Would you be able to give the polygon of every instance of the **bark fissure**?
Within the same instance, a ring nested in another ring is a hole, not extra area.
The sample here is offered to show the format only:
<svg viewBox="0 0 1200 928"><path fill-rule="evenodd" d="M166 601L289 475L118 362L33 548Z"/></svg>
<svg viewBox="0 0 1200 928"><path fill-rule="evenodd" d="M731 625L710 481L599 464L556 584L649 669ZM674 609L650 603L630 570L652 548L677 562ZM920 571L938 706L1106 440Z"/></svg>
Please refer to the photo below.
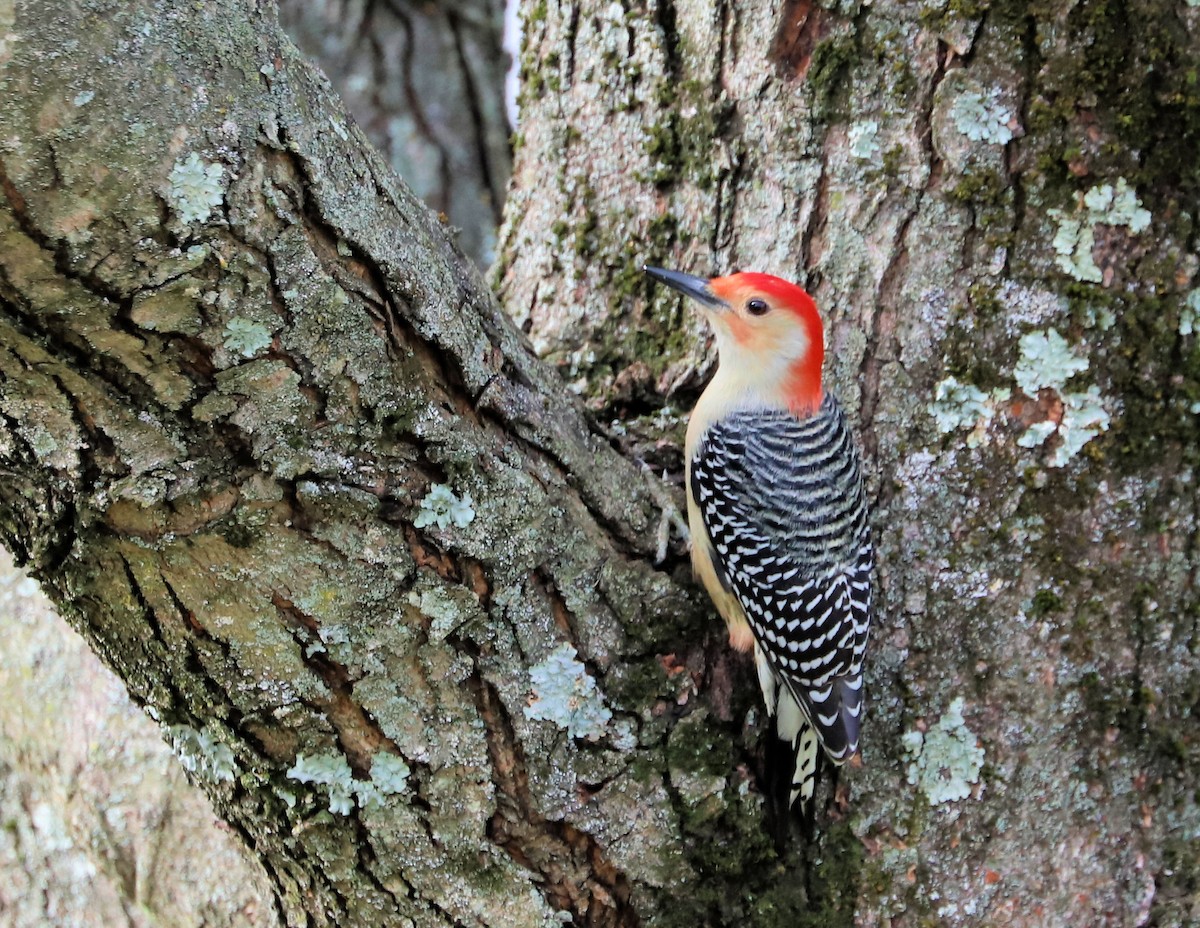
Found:
<svg viewBox="0 0 1200 928"><path fill-rule="evenodd" d="M617 869L608 861L595 839L567 823L547 820L539 811L529 789L523 752L506 710L494 686L477 673L470 680L487 731L489 752L499 793L498 810L489 823L488 836L520 864L541 876L538 889L555 909L571 914L575 924L592 928L634 928L642 923L630 905L630 886Z"/></svg>
<svg viewBox="0 0 1200 928"><path fill-rule="evenodd" d="M823 249L814 250L813 243L820 240L824 234L827 220L829 185L827 170L823 159L808 221L801 237L801 253L805 268L811 276L818 266L823 253ZM817 282L810 279L808 285L810 290L814 290Z"/></svg>
<svg viewBox="0 0 1200 928"><path fill-rule="evenodd" d="M831 12L815 5L813 0L784 0L770 54L781 74L797 80L803 80L810 66L814 49L828 31L828 22Z"/></svg>
<svg viewBox="0 0 1200 928"><path fill-rule="evenodd" d="M317 651L310 653L304 642L298 640L305 665L323 681L330 694L329 700L320 707L321 713L333 726L339 743L353 771L362 778L369 778L371 759L383 749L399 754L396 744L353 697L353 680L347 668L332 658L328 653ZM292 621L307 629L319 638L320 627L316 619L306 614L276 591L271 602L285 621Z"/></svg>
<svg viewBox="0 0 1200 928"><path fill-rule="evenodd" d="M1006 146L1005 169L1013 190L1012 220L1010 226L1012 241L1005 255L1004 271L1008 273L1012 266L1012 257L1019 239L1023 235L1028 196L1024 175L1027 165L1023 163L1029 157L1023 153L1019 142L1015 141ZM1019 62L1022 73L1022 82L1019 100L1019 114L1021 126L1030 125L1031 105L1037 90L1038 76L1042 67L1042 59L1038 46L1037 33L1038 27L1036 15L1029 15L1024 18L1024 28L1021 33L1021 56Z"/></svg>
<svg viewBox="0 0 1200 928"><path fill-rule="evenodd" d="M1187 881L1165 873L1155 844L1189 834L1196 807L1181 798L1196 735L1185 710L1194 682L1196 547L1198 509L1185 481L1145 508L1175 458L1126 451L1133 408L1152 432L1195 400L1191 340L1172 301L1193 288L1195 241L1143 159L1161 162L1165 147L1106 132L1123 111L1103 99L1130 17L1088 0L1037 18L996 5L979 18L875 2L843 16L797 0L782 13L714 1L701 5L534 4L526 22L542 44L524 65L555 69L525 106L523 191L506 240L530 256L501 258L535 308L532 336L571 361L573 398L509 326L438 221L397 182L268 20L226 0L143 9L136 0L96 16L71 4L0 50L4 248L0 256L0 454L3 533L135 687L139 700L229 740L240 766L237 780L207 783L223 814L258 843L290 922L362 928L384 921L528 928L563 912L580 924L819 923L935 918L927 900L978 904L977 922L1003 920L1028 902L1128 914L1149 873L1164 899ZM876 513L884 611L872 643L868 767L854 771L855 814L828 814L819 849L772 857L745 765L760 779L749 668L711 655L724 647L678 556L654 568L659 503L631 458L678 462L679 409L692 399L701 338L678 317L649 307L636 264L672 250L680 264L744 260L779 273L807 273L835 314L829 333L831 374L862 377L863 442L881 474ZM1062 428L1066 400L978 421L932 396L950 375L992 401L1011 386L1025 336L1053 329L1088 366L1069 389L1095 386L1111 424L1061 470L1015 438L1040 421ZM1100 231L1096 246L1133 286L1071 280L1044 240L1058 231L1041 216L1122 173L1153 218L1146 234ZM594 744L526 714L531 666L567 640L613 716ZM299 757L344 757L361 783L385 749L415 768L406 793L345 816L331 813L317 784L299 790L284 774ZM961 696L964 741L985 753L968 795L944 807L907 778L914 731L928 749ZM364 52L403 48L403 97L419 95L419 12L408 10L406 46L359 34ZM467 13L454 9L446 58L475 95ZM1134 57L1158 67L1149 95L1170 88L1183 38ZM450 523L414 527L437 482L460 502ZM171 185L197 155L210 216ZM1139 803L1164 810L1129 847L1114 841L1119 821L1140 821ZM93 98L61 83L61 49L79 38L70 66L95 86ZM467 161L486 158L482 103L470 111ZM637 421L616 441L593 421L616 408ZM961 880L994 855L1006 864L1000 882ZM554 236L555 222L587 212L587 235ZM646 369L629 401L614 398L635 361ZM443 143L429 171L446 184L453 148ZM994 143L1010 108L1025 136ZM1084 67L1071 66L1062 36L1080 40ZM1137 614L1121 589L1154 589ZM1189 138L1186 93L1170 109ZM326 657L303 652L332 629ZM582 40L612 40L611 60ZM1088 160L1066 155L1078 134ZM1174 419L1170 441L1193 441Z"/></svg>
<svg viewBox="0 0 1200 928"><path fill-rule="evenodd" d="M180 692L181 702L173 709L185 712L199 720L214 714L236 730L240 716L227 690L215 676L215 670L205 659L202 643L209 644L217 650L223 672L235 675L237 666L230 643L213 634L201 622L166 576L160 572L159 578L181 622L190 634L186 636L188 668L206 694L206 698L200 706ZM152 607L146 619L153 629L156 624Z"/></svg>

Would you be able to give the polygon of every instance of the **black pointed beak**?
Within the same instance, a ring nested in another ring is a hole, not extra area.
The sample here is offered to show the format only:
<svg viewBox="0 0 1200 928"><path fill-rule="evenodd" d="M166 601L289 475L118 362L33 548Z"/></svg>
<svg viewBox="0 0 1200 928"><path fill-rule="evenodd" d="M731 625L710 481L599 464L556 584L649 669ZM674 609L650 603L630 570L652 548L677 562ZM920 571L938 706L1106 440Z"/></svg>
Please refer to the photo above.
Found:
<svg viewBox="0 0 1200 928"><path fill-rule="evenodd" d="M643 266L643 271L653 279L668 286L708 307L723 309L728 308L728 304L713 292L707 279L685 273L649 266Z"/></svg>

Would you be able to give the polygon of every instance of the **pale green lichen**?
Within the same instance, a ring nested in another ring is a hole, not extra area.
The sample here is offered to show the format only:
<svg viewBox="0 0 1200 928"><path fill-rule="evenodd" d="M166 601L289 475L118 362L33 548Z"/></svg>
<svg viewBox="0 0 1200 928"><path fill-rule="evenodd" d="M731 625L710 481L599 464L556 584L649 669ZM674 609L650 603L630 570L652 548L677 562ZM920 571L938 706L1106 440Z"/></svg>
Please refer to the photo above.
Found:
<svg viewBox="0 0 1200 928"><path fill-rule="evenodd" d="M1102 400L1097 387L1091 386L1086 393L1070 393L1062 395L1063 413L1061 422L1046 421L1032 424L1017 440L1018 446L1030 448L1043 444L1050 435L1057 434L1061 441L1048 461L1051 466L1062 467L1090 441L1109 427L1111 417L1102 405Z"/></svg>
<svg viewBox="0 0 1200 928"><path fill-rule="evenodd" d="M403 759L395 755L384 753L377 754L372 761L370 781L355 779L345 756L328 753L310 756L298 755L295 764L285 772L288 777L303 783L311 783L324 788L327 796L329 812L339 815L348 815L356 804L361 808L382 805L384 796L400 794L405 791L411 770Z"/></svg>
<svg viewBox="0 0 1200 928"><path fill-rule="evenodd" d="M576 650L568 643L562 643L543 661L529 669L534 695L525 711L526 718L551 722L566 730L570 736L595 741L604 735L612 715L594 681L587 673L585 666L576 659Z"/></svg>
<svg viewBox="0 0 1200 928"><path fill-rule="evenodd" d="M1086 306L1084 318L1085 324L1088 328L1097 329L1101 331L1109 331L1116 323L1116 316L1108 306Z"/></svg>
<svg viewBox="0 0 1200 928"><path fill-rule="evenodd" d="M1052 242L1052 246L1056 254L1056 262L1060 268L1076 279L1085 282L1100 283L1103 279L1102 272L1095 263L1092 254L1094 243L1094 228L1068 215L1063 210L1051 209L1048 214L1057 221L1058 227Z"/></svg>
<svg viewBox="0 0 1200 928"><path fill-rule="evenodd" d="M962 714L964 700L960 697L953 700L949 708L936 725L923 734L919 729L906 733L902 738L904 748L911 759L907 769L907 782L919 787L932 805L968 798L971 794L973 786L978 783L985 756L984 750L978 745L976 737L966 725Z"/></svg>
<svg viewBox="0 0 1200 928"><path fill-rule="evenodd" d="M929 406L929 412L934 416L939 432L950 433L964 427L971 427L971 432L966 441L968 447L978 447L985 439L987 430L1000 404L1009 401L1011 390L999 388L988 394L973 385L961 383L951 376L944 379L937 385L934 402Z"/></svg>
<svg viewBox="0 0 1200 928"><path fill-rule="evenodd" d="M995 88L986 93L974 90L966 90L955 99L950 108L949 115L958 131L972 141L1003 145L1015 138L1012 124L1016 118L1013 109L1001 102L1001 91Z"/></svg>
<svg viewBox="0 0 1200 928"><path fill-rule="evenodd" d="M1093 187L1084 195L1084 202L1092 222L1127 227L1135 234L1143 231L1149 226L1152 217L1149 211L1143 208L1134 191L1130 189L1124 178L1118 178L1116 186L1106 184Z"/></svg>
<svg viewBox="0 0 1200 928"><path fill-rule="evenodd" d="M1040 332L1036 331L1025 334L1019 341L1020 357L1014 372L1017 384L1026 395L1035 398L1041 388L1050 388L1060 391L1071 377L1088 369L1089 361L1074 354L1065 339L1054 328Z"/></svg>
<svg viewBox="0 0 1200 928"><path fill-rule="evenodd" d="M207 731L198 730L190 726L181 724L166 727L173 748L185 770L217 782L233 781L239 771L233 752L228 746Z"/></svg>
<svg viewBox="0 0 1200 928"><path fill-rule="evenodd" d="M1200 287L1189 292L1185 299L1180 315L1178 334L1184 336L1190 335L1197 331L1197 321L1200 317Z"/></svg>
<svg viewBox="0 0 1200 928"><path fill-rule="evenodd" d="M470 524L475 516L472 497L465 493L460 499L448 486L441 484L433 484L429 492L421 502L413 524L419 529L436 524L438 528L444 529L452 525L463 528Z"/></svg>
<svg viewBox="0 0 1200 928"><path fill-rule="evenodd" d="M1062 467L1090 441L1110 426L1111 416L1104 407L1103 399L1097 387L1091 385L1085 392L1066 392L1065 385L1073 377L1089 368L1088 360L1075 354L1066 341L1055 329L1028 333L1020 339L1021 355L1013 374L1022 392L1036 398L1042 389L1051 389L1059 394L1063 405L1061 419L1035 422L1017 439L1017 445L1027 448L1039 447L1052 435L1058 434L1060 441L1047 463L1054 467Z"/></svg>
<svg viewBox="0 0 1200 928"><path fill-rule="evenodd" d="M879 124L874 119L854 124L849 130L848 135L849 148L851 156L858 160L876 162L881 149L878 139Z"/></svg>
<svg viewBox="0 0 1200 928"><path fill-rule="evenodd" d="M256 322L240 318L233 318L225 325L223 344L226 349L246 357L251 357L270 345L272 340L271 332L264 326Z"/></svg>
<svg viewBox="0 0 1200 928"><path fill-rule="evenodd" d="M353 798L361 792L360 781L355 781L346 758L340 754L321 754L312 756L298 755L295 764L285 772L288 777L302 783L311 783L326 788L330 813L347 816L353 807ZM365 805L365 799L360 796L360 805Z"/></svg>
<svg viewBox="0 0 1200 928"><path fill-rule="evenodd" d="M346 650L350 640L349 630L346 626L338 624L333 624L320 627L317 631L318 637L307 644L305 651L306 656L311 656L318 653L327 653L331 648L335 659L342 660L348 657Z"/></svg>
<svg viewBox="0 0 1200 928"><path fill-rule="evenodd" d="M1094 186L1083 195L1082 212L1077 208L1072 214L1060 209L1052 209L1047 212L1058 224L1052 243L1058 266L1075 279L1086 282L1099 283L1103 282L1103 273L1095 263L1092 253L1095 242L1095 226L1101 224L1128 228L1131 233L1138 234L1149 226L1152 216L1142 205L1124 178L1118 178L1115 186L1108 184Z"/></svg>
<svg viewBox="0 0 1200 928"><path fill-rule="evenodd" d="M184 224L207 221L214 208L221 204L223 197L222 181L224 169L222 165L205 163L198 153L192 152L187 158L175 164L169 176L168 201Z"/></svg>
<svg viewBox="0 0 1200 928"><path fill-rule="evenodd" d="M349 642L349 631L345 626L339 625L332 625L320 628L319 634L324 644L333 645L345 644Z"/></svg>
<svg viewBox="0 0 1200 928"><path fill-rule="evenodd" d="M393 754L381 753L374 757L371 768L371 781L381 795L392 795L401 793L405 790L411 770L403 759Z"/></svg>
<svg viewBox="0 0 1200 928"><path fill-rule="evenodd" d="M1109 428L1111 417L1103 405L1103 400L1097 387L1091 385L1085 393L1071 393L1063 396L1065 408L1063 419L1058 428L1058 434L1062 441L1049 462L1053 466L1062 467L1090 441L1102 432Z"/></svg>
<svg viewBox="0 0 1200 928"><path fill-rule="evenodd" d="M95 92L91 90L87 90L79 93L71 100L76 107L81 107L92 101L95 96Z"/></svg>
<svg viewBox="0 0 1200 928"><path fill-rule="evenodd" d="M350 800L353 783L352 773L346 758L339 754L324 754L309 756L297 755L296 763L285 772L288 777L302 783L310 783L324 786L328 793L330 811L336 814L347 814L350 810Z"/></svg>
<svg viewBox="0 0 1200 928"><path fill-rule="evenodd" d="M1054 433L1057 427L1054 422L1048 420L1043 422L1033 423L1017 440L1018 446L1031 448L1041 445L1050 435Z"/></svg>

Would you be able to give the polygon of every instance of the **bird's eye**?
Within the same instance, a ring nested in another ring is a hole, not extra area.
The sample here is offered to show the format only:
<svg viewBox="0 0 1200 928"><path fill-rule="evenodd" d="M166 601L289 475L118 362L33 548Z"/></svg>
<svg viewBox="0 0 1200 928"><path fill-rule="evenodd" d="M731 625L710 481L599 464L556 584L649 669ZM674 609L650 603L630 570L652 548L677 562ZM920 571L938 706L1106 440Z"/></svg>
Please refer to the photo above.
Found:
<svg viewBox="0 0 1200 928"><path fill-rule="evenodd" d="M748 301L746 305L747 311L751 314L757 316L763 315L769 311L770 307L764 300L756 298Z"/></svg>

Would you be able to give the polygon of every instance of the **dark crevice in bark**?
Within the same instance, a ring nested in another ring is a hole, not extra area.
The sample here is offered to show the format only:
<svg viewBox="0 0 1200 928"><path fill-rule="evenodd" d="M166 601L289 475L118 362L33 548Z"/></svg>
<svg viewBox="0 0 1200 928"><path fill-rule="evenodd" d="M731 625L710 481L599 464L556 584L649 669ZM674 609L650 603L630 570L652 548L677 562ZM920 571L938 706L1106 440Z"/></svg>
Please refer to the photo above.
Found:
<svg viewBox="0 0 1200 928"><path fill-rule="evenodd" d="M136 400L139 407L152 409L159 421L170 422L174 414L159 404L150 385L121 362L90 347L81 333L69 327L66 316L35 311L25 295L15 288L7 274L0 267L0 287L13 294L13 298L6 298L1 307L7 310L6 321L30 341L52 356L67 355L72 370L92 375L119 395ZM57 250L47 242L43 242L26 232L47 254L54 255L55 270L66 280L77 284L89 293L109 305L113 305L106 296L91 289L89 281L71 275L67 262L58 260ZM115 312L108 317L112 323L120 323ZM147 343L138 335L144 349Z"/></svg>
<svg viewBox="0 0 1200 928"><path fill-rule="evenodd" d="M564 635L576 652L580 653L578 634L575 624L575 620L556 585L552 573L545 565L535 570L531 578L532 583L547 600L554 623ZM596 669L593 665L588 668L595 675Z"/></svg>
<svg viewBox="0 0 1200 928"><path fill-rule="evenodd" d="M389 901L396 911L401 911L400 899L394 891L388 889L376 871L375 865L377 858L370 840L371 831L362 819L360 808L356 805L348 816L355 835L354 843L358 862L357 871L365 875L371 887L385 900ZM453 918L433 901L424 897L419 897L425 902L446 922L457 928L467 928L457 920ZM412 894L411 884L405 879L405 887Z"/></svg>
<svg viewBox="0 0 1200 928"><path fill-rule="evenodd" d="M101 470L96 459L85 454L80 454L81 472L69 492L63 494L61 508L50 527L38 567L53 576L59 575L68 562L81 530L80 517L76 499L87 499L102 480ZM83 407L78 397L71 392L58 374L51 371L47 376L53 381L62 396L70 406L73 424L80 435L87 435L96 449L104 449L104 453L115 465L120 459L108 436L89 426L90 415Z"/></svg>
<svg viewBox="0 0 1200 928"><path fill-rule="evenodd" d="M978 226L979 211L973 198L966 201L964 205L968 215L967 227L964 232L960 251L961 261L957 272L965 275L970 273L980 230ZM958 61L953 61L954 49L948 49L945 71L961 68L969 68L977 53L979 40L987 28L990 13L990 9L985 9L980 17L970 38L965 53L958 57ZM1011 176L1009 168L1014 141L1010 140L1004 147L1002 158L1002 169L1006 184L1011 186Z"/></svg>
<svg viewBox="0 0 1200 928"><path fill-rule="evenodd" d="M916 132L929 167L930 178L924 189L918 192L922 195L930 189L936 187L941 175L942 162L933 143L932 132L932 117L936 93L948 70L950 50L946 43L938 38L935 53L935 68L928 89L924 94L916 119Z"/></svg>
<svg viewBox="0 0 1200 928"><path fill-rule="evenodd" d="M441 579L454 584L460 584L461 578L456 560L433 541L422 536L420 532L407 521L395 523L401 526L416 568L431 570Z"/></svg>
<svg viewBox="0 0 1200 928"><path fill-rule="evenodd" d="M739 186L746 166L746 156L739 150L733 150L731 154L733 162L729 171L723 170L718 174L714 196L714 213L709 246L714 256L726 251L734 240L736 221ZM730 260L736 260L736 255L730 254ZM731 112L731 117L735 117L737 113Z"/></svg>
<svg viewBox="0 0 1200 928"><path fill-rule="evenodd" d="M318 651L310 654L308 648L298 641L303 662L324 684L330 695L328 701L319 707L320 713L333 727L342 751L355 774L361 779L369 779L372 758L383 749L402 757L396 744L353 696L353 679L347 667L336 661L327 653ZM307 629L320 640L318 622L276 591L272 597L272 604L286 624L294 624Z"/></svg>
<svg viewBox="0 0 1200 928"><path fill-rule="evenodd" d="M411 301L414 294L402 293L394 283L390 285L385 271L366 253L349 242L354 260L379 298L378 306L387 326L391 347L402 356L408 350L415 355L423 367L433 374L431 386L439 388L455 413L477 424L474 409L474 400L470 395L453 352L435 351L429 340L418 332L406 308L396 304L397 297ZM299 208L306 220L304 228L313 251L326 273L341 284L350 272L336 257L336 244L342 238L320 212L312 197L302 187ZM288 140L286 128L281 126L280 137L289 147L280 154L290 159L306 187L313 187L317 182L311 175L306 161Z"/></svg>
<svg viewBox="0 0 1200 928"><path fill-rule="evenodd" d="M164 637L162 626L153 608L144 593L134 571L127 558L122 555L120 559L130 593L139 610L146 619L146 623L152 634L156 644L166 652L170 649ZM178 700L181 694L176 692L175 694Z"/></svg>
<svg viewBox="0 0 1200 928"><path fill-rule="evenodd" d="M39 241L40 231L32 228L32 224L27 214L27 204L25 198L10 180L4 159L0 157L0 189L5 195L18 226L30 237L44 246L44 243ZM60 181L56 170L55 175L55 183Z"/></svg>
<svg viewBox="0 0 1200 928"><path fill-rule="evenodd" d="M895 343L896 318L902 304L901 289L905 282L909 259L907 237L911 224L919 214L926 193L936 188L940 180L941 161L934 148L932 136L932 116L936 91L946 73L948 47L939 38L935 55L935 68L924 93L915 126L929 172L925 186L915 192L913 201L901 221L889 251L890 258L878 285L869 343L872 347L863 360L860 374L862 385L861 436L865 453L872 459L878 459L879 439L875 418L880 399L881 381L884 360L895 360L898 356ZM879 482L878 497L872 502L877 511L885 511L894 493L892 481L883 480Z"/></svg>
<svg viewBox="0 0 1200 928"><path fill-rule="evenodd" d="M575 468L555 448L555 439L561 437L558 418L540 393L521 387L502 377L495 377L486 392L480 396L477 408L483 418L493 421L510 439L518 441L526 455L541 462L549 461L553 470L563 474L572 493L603 532L618 554L632 558L653 550L653 544L647 544L620 522L613 508L614 501L603 490L578 479ZM587 445L588 439L610 445L607 437L585 412L580 414L581 423L586 430L581 444ZM630 474L635 480L657 479L652 476L639 475L631 469ZM647 489L642 496L645 505L652 504L653 496ZM629 486L631 496L636 494L638 486L635 482ZM529 473L541 482L534 467ZM578 450L586 454L590 450L585 447Z"/></svg>
<svg viewBox="0 0 1200 928"><path fill-rule="evenodd" d="M114 252L110 252L93 258L90 268L80 268L73 263L65 240L56 241L48 235L28 216L23 197L9 178L4 161L0 158L0 187L9 203L10 211L20 230L43 251L52 257L55 269L63 279L75 282L84 290L112 308L108 321L117 329L137 340L145 348L149 347L146 334L129 320L128 315L132 305L133 292L126 293L106 280L96 271ZM141 379L129 373L120 385L134 396L145 396L151 390Z"/></svg>
<svg viewBox="0 0 1200 928"><path fill-rule="evenodd" d="M811 64L813 53L820 40L828 33L832 12L816 5L813 0L785 0L769 55L782 75L792 79L803 80Z"/></svg>
<svg viewBox="0 0 1200 928"><path fill-rule="evenodd" d="M679 35L676 22L677 14L674 0L660 0L655 6L656 21L661 31L664 68L663 78L669 85L678 86L684 78L681 51L679 45Z"/></svg>
<svg viewBox="0 0 1200 928"><path fill-rule="evenodd" d="M232 831L237 835L247 849L251 850L270 884L271 890L267 903L273 911L280 926L289 925L297 911L285 907L284 900L290 895L289 886L285 883L284 868L288 869L286 860L281 868L276 866L277 848L265 846L263 841L246 825L241 814L228 814L222 817ZM314 926L312 914L304 911L304 926ZM296 885L289 872L287 882Z"/></svg>
<svg viewBox="0 0 1200 928"><path fill-rule="evenodd" d="M731 18L736 20L736 8L734 3L729 0L715 0L715 7L714 11L718 25L717 33L719 37L717 44L713 70L715 84L719 89L724 87L724 70L726 61L732 58L736 60L739 50L735 42L736 31L731 25Z"/></svg>
<svg viewBox="0 0 1200 928"><path fill-rule="evenodd" d="M817 281L811 279L818 267L820 255L813 254L813 242L824 235L827 221L829 186L827 160L822 157L819 177L808 221L804 228L802 235L801 259L805 270L811 278L806 282L809 290L815 290Z"/></svg>
<svg viewBox="0 0 1200 928"><path fill-rule="evenodd" d="M568 89L573 85L575 73L576 59L576 44L581 14L581 2L569 2L570 12L563 39L563 43L567 56L567 64L565 72L565 84Z"/></svg>
<svg viewBox="0 0 1200 928"><path fill-rule="evenodd" d="M1021 38L1021 51L1020 62L1024 71L1018 107L1018 115L1021 126L1030 126L1030 108L1037 91L1038 79L1043 63L1037 37L1038 25L1036 15L1029 13L1025 18ZM1003 273L1007 276L1011 271L1011 262L1023 230L1028 196L1024 179L1024 159L1020 150L1025 147L1021 141L1013 140L1005 148L1005 168L1013 193L1013 214L1010 229L1012 240L1005 254Z"/></svg>
<svg viewBox="0 0 1200 928"><path fill-rule="evenodd" d="M61 506L56 504L59 494L55 491L35 484L21 472L0 468L0 498L6 505L6 517L0 524L6 546L12 553L17 566L39 572L46 563L59 564L49 552L55 549L54 539L49 536L46 530L49 524L60 517ZM15 442L14 455L34 459L23 442ZM3 421L8 434L15 436L17 425L5 415ZM36 472L36 466L25 461L26 469Z"/></svg>
<svg viewBox="0 0 1200 928"><path fill-rule="evenodd" d="M861 426L860 435L865 453L871 459L878 459L879 439L876 429L875 416L880 399L881 379L885 352L890 355L892 347L890 335L895 323L894 314L899 296L895 289L903 282L907 261L907 231L917 214L920 201L918 196L917 204L906 214L892 242L891 258L878 285L868 344L872 347L864 358L860 372L862 387ZM880 481L880 498L874 502L874 508L879 511L885 507L888 481Z"/></svg>
<svg viewBox="0 0 1200 928"><path fill-rule="evenodd" d="M559 911L570 914L575 925L588 928L636 928L641 922L630 903L631 888L626 877L608 861L600 845L588 834L565 822L546 820L538 810L528 785L524 752L496 688L476 673L469 679L486 732L497 795L497 810L488 825L488 837L522 866L541 876L538 886L548 904Z"/></svg>
<svg viewBox="0 0 1200 928"><path fill-rule="evenodd" d="M192 678L207 692L208 700L204 706L195 706L195 700L183 699L183 707L198 719L213 715L223 720L235 730L240 728L242 714L215 677L212 669L206 665L201 652L201 642L207 643L216 648L226 671L236 672L237 666L230 643L212 635L200 622L164 574L160 574L160 579L177 612L182 623L191 635L185 638L187 645L187 655L185 661Z"/></svg>

